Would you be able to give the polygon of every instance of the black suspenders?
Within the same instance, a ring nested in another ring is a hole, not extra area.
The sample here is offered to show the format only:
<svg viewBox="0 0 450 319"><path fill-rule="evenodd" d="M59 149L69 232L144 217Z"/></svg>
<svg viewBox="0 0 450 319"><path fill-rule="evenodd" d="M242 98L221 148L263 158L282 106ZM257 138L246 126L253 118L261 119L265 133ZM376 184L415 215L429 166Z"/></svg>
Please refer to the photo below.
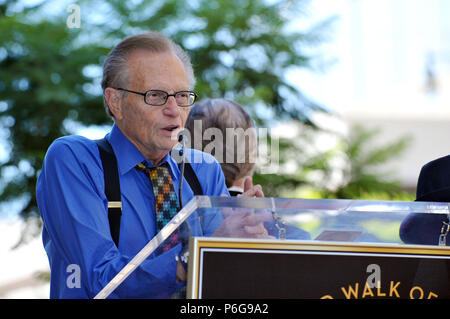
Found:
<svg viewBox="0 0 450 319"><path fill-rule="evenodd" d="M111 235L117 247L118 247L120 231L120 224L122 212L122 207L120 187L118 171L116 158L110 143L104 138L96 141L100 152L100 157L102 162L104 174L105 188L105 194L108 200L108 218L110 227Z"/></svg>
<svg viewBox="0 0 450 319"><path fill-rule="evenodd" d="M120 232L120 224L122 212L121 192L116 158L113 150L109 142L104 138L96 141L99 150L104 172L105 190L105 194L108 200L108 218L110 226L111 235L117 247L118 247ZM184 175L195 195L203 195L203 191L196 175L190 163L185 163L185 170Z"/></svg>

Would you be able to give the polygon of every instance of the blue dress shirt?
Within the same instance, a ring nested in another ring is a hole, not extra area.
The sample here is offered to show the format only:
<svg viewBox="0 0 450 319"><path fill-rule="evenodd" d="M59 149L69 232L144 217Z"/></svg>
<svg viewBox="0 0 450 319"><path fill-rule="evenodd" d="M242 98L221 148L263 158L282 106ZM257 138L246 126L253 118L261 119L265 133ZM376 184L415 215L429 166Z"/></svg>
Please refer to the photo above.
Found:
<svg viewBox="0 0 450 319"><path fill-rule="evenodd" d="M119 244L117 248L111 237L107 213L107 199L104 193L104 179L102 165L96 142L80 136L67 136L55 140L48 150L37 183L36 190L39 209L43 222L43 243L48 256L51 270L50 298L93 298L156 234L154 195L149 177L134 167L143 161L152 166L139 151L123 134L115 124L107 137L117 157L122 201L122 214ZM186 283L176 283L176 258L182 248L180 244L167 252L158 256L151 255L109 296L113 298L153 298L168 297ZM187 148L186 153L200 182L204 195L214 196L229 195L220 165L211 155ZM181 173L176 162L168 153L161 162L168 162L175 190L179 189ZM183 205L193 198L193 192L184 178L182 195ZM193 227L193 235L202 235L202 227Z"/></svg>

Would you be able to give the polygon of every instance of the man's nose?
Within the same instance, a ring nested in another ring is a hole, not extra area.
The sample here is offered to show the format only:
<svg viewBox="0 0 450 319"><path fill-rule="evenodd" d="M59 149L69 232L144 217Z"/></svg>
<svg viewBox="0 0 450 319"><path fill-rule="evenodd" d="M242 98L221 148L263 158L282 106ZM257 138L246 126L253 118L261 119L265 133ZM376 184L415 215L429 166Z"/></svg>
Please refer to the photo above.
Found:
<svg viewBox="0 0 450 319"><path fill-rule="evenodd" d="M174 96L169 96L165 104L164 105L164 111L166 115L171 116L178 116L180 113L180 108L178 105Z"/></svg>

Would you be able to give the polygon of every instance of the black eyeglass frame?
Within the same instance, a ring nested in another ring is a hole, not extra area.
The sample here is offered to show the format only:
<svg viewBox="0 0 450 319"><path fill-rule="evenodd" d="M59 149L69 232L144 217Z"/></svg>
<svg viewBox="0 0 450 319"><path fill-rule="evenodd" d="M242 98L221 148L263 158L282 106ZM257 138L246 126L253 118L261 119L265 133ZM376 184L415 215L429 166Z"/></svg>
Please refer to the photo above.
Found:
<svg viewBox="0 0 450 319"><path fill-rule="evenodd" d="M178 107L187 107L192 106L195 102L197 100L198 96L195 92L191 91L180 91L173 93L175 94L170 94L162 90L151 89L144 92L139 92L122 88L114 88L117 90L123 91L136 94L141 95L144 97L144 102L149 105L152 106L161 106L167 103L167 101L170 96L174 97L176 102L176 95L180 93L186 92L193 96L193 102L190 104L185 104L181 105L177 103ZM149 92L157 92L164 93L166 97L165 98L164 103L160 104L151 104L146 101L146 97L148 93Z"/></svg>

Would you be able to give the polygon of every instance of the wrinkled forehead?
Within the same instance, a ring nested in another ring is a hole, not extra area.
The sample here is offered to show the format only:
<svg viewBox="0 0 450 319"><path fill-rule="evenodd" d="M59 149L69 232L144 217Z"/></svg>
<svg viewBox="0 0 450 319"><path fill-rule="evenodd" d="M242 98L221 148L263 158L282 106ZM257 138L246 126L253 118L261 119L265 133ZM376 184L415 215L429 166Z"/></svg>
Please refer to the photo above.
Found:
<svg viewBox="0 0 450 319"><path fill-rule="evenodd" d="M188 79L184 65L178 57L172 52L152 52L144 50L138 50L129 55L127 64L128 70L128 80L129 84L144 90L149 89L176 90L185 90L189 89Z"/></svg>

